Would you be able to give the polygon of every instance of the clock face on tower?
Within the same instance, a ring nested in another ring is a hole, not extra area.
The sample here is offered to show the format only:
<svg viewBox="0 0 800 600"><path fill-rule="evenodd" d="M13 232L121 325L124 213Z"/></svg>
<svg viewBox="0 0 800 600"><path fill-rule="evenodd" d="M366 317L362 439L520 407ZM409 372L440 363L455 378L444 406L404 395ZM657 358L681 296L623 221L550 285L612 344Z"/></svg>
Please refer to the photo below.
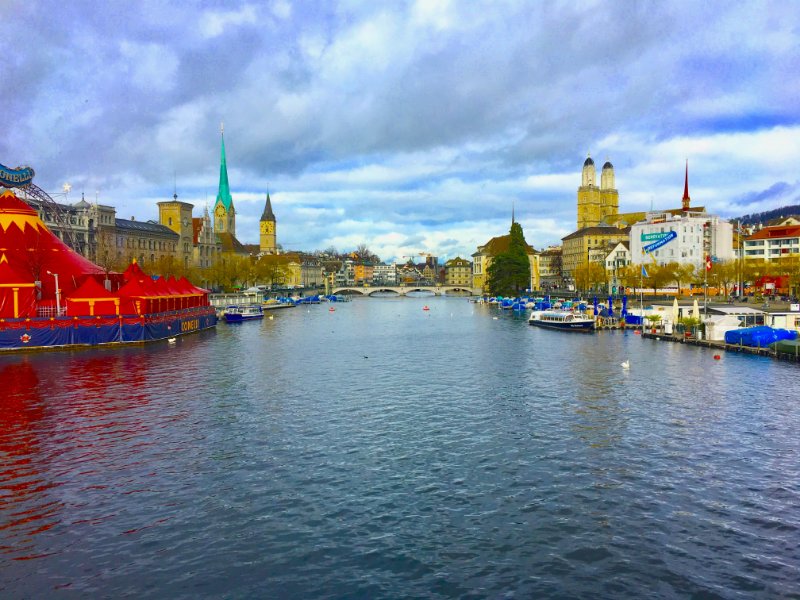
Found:
<svg viewBox="0 0 800 600"><path fill-rule="evenodd" d="M274 224L268 221L263 221L265 222L261 222L261 231L266 234L272 234L274 231Z"/></svg>

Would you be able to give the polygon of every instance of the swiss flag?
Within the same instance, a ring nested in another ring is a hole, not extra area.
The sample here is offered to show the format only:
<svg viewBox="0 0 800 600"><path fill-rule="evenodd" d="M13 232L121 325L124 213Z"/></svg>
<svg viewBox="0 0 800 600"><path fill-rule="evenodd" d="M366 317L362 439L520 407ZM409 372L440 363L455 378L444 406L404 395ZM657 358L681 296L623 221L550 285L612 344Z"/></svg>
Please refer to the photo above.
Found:
<svg viewBox="0 0 800 600"><path fill-rule="evenodd" d="M712 267L712 260L710 256L707 256L706 259L705 267L707 271L710 271Z"/></svg>

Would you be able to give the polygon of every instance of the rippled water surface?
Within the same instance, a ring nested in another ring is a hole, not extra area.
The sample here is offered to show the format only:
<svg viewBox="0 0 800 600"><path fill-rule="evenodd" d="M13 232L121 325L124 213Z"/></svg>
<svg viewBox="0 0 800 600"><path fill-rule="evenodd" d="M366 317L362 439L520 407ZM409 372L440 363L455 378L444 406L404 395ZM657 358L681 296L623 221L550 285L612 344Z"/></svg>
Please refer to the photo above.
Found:
<svg viewBox="0 0 800 600"><path fill-rule="evenodd" d="M609 331L590 336L540 330L513 316L460 299L371 299L278 311L271 320L229 326L167 343L134 348L0 357L0 595L4 598L85 597L253 598L648 597L746 598L800 597L800 400L797 365L730 353L715 361L712 351Z"/></svg>

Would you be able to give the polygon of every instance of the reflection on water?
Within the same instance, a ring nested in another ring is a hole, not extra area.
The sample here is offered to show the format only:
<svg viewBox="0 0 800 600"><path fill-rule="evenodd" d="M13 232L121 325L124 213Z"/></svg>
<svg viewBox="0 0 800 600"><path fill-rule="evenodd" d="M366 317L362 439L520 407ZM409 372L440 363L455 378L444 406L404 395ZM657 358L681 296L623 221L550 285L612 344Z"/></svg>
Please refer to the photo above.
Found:
<svg viewBox="0 0 800 600"><path fill-rule="evenodd" d="M798 592L800 497L796 436L800 408L788 395L797 367L758 357L727 355L719 362L705 349L660 343L618 332L572 335L529 327L524 319L455 299L427 298L358 299L329 311L326 305L283 310L272 320L226 327L165 344L123 349L0 357L0 383L3 389L0 434L0 589L5 597L46 597L63 587L83 596L153 595L167 597L496 597L789 596Z"/></svg>

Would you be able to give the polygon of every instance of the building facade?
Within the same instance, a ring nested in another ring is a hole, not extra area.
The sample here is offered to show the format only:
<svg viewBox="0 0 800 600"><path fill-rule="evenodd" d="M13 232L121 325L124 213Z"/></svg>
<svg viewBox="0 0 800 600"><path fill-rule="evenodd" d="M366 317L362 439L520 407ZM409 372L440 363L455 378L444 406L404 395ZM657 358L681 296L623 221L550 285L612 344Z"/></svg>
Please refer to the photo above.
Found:
<svg viewBox="0 0 800 600"><path fill-rule="evenodd" d="M375 265L373 271L373 283L377 285L397 285L397 268L396 264L389 264L381 263Z"/></svg>
<svg viewBox="0 0 800 600"><path fill-rule="evenodd" d="M325 278L323 274L323 267L322 262L318 257L307 254L300 254L301 264L301 284L306 288L313 288L325 286Z"/></svg>
<svg viewBox="0 0 800 600"><path fill-rule="evenodd" d="M562 246L551 246L543 250L539 255L539 269L542 289L548 290L563 287L562 264Z"/></svg>
<svg viewBox="0 0 800 600"><path fill-rule="evenodd" d="M353 265L354 277L354 285L369 285L372 283L374 275L374 266L372 263L359 261Z"/></svg>
<svg viewBox="0 0 800 600"><path fill-rule="evenodd" d="M116 259L119 264L130 262L135 258L142 267L146 269L156 265L160 260L177 256L180 239L180 235L168 227L154 221L139 221L133 219L116 219L115 234Z"/></svg>
<svg viewBox="0 0 800 600"><path fill-rule="evenodd" d="M800 255L800 225L792 224L793 218L786 224L765 227L744 239L744 260L759 260L770 262Z"/></svg>
<svg viewBox="0 0 800 600"><path fill-rule="evenodd" d="M613 245L607 253L604 259L604 263L605 269L608 275L609 285L609 293L616 294L621 285L620 280L620 275L624 268L631 263L630 250L629 242L619 242Z"/></svg>
<svg viewBox="0 0 800 600"><path fill-rule="evenodd" d="M631 262L635 264L654 260L661 265L669 263L691 264L698 268L703 267L708 256L713 261L725 261L734 259L733 242L733 227L729 222L719 217L702 212L687 211L677 215L661 212L648 213L646 219L632 226L630 240Z"/></svg>
<svg viewBox="0 0 800 600"><path fill-rule="evenodd" d="M195 217L192 219L193 227L193 262L195 266L202 270L213 266L221 250L221 245L213 230L213 225L208 211L206 208L202 217Z"/></svg>
<svg viewBox="0 0 800 600"><path fill-rule="evenodd" d="M624 241L628 241L630 233L630 228L621 228L613 226L596 226L581 229L567 236L562 239L562 273L565 281L573 280L576 267L589 264L592 253L609 245ZM595 260L602 263L602 258L597 258L601 255L595 254Z"/></svg>
<svg viewBox="0 0 800 600"><path fill-rule="evenodd" d="M472 263L466 259L459 257L450 260L445 263L445 284L459 286L472 287Z"/></svg>

